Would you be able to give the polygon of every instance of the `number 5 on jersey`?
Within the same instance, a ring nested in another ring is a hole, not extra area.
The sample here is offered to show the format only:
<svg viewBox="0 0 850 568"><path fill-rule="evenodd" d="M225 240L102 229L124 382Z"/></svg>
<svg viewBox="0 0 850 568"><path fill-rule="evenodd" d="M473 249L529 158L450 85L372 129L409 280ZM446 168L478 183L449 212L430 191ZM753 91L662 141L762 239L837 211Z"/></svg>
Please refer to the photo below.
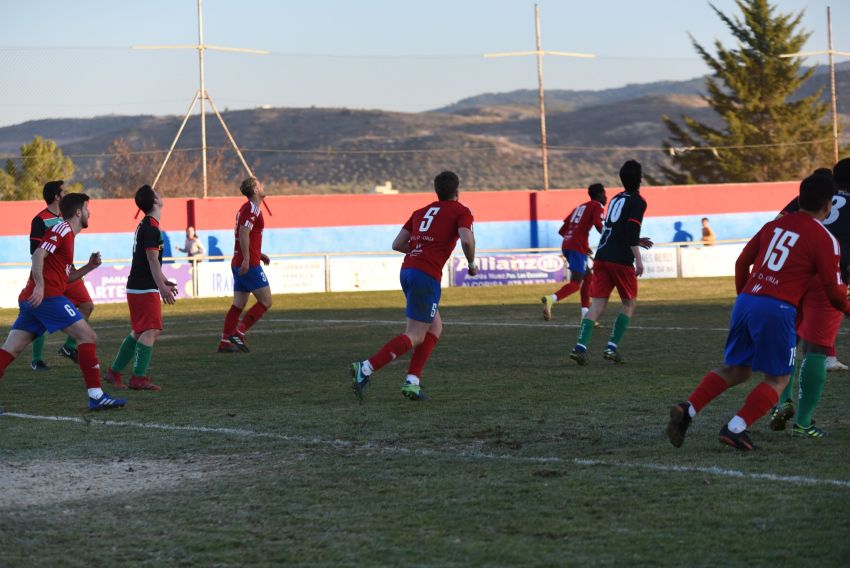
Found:
<svg viewBox="0 0 850 568"><path fill-rule="evenodd" d="M428 231L434 220L434 218L440 210L440 207L431 207L425 213L419 227L419 232L424 233Z"/></svg>

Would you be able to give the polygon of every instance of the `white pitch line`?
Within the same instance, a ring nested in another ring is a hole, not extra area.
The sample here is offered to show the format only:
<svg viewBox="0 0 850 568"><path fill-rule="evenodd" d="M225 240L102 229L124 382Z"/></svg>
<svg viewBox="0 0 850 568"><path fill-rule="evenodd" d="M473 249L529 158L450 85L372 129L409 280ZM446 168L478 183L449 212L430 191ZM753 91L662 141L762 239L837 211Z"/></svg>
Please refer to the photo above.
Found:
<svg viewBox="0 0 850 568"><path fill-rule="evenodd" d="M0 417L94 425L124 428L134 428L165 431L211 434L249 438L270 439L303 444L319 444L334 447L375 450L386 453L480 460L514 461L528 463L544 463L569 464L586 467L608 467L622 469L640 469L668 473L697 473L721 477L776 482L807 486L832 486L850 490L850 480L783 475L768 473L749 472L711 466L685 466L646 462L611 461L585 458L575 458L520 456L462 451L458 452L442 452L433 450L398 447L379 447L373 444L342 440L332 440L266 432L237 428L226 428L189 425L185 426L131 421L123 422L64 416L44 416L10 412L0 413Z"/></svg>

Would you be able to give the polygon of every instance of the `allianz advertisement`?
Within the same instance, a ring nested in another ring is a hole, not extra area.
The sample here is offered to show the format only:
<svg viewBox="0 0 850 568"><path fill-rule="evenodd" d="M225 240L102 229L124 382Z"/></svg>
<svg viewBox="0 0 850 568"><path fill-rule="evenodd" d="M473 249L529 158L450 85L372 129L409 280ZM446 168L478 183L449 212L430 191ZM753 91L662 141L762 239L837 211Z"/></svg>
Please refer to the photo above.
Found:
<svg viewBox="0 0 850 568"><path fill-rule="evenodd" d="M468 277L468 267L466 259L462 257L453 257L453 286L482 286L526 284L554 283L563 281L565 277L565 262L564 257L557 253L545 253L543 254L496 254L476 257L476 262L479 267L479 273L474 277Z"/></svg>

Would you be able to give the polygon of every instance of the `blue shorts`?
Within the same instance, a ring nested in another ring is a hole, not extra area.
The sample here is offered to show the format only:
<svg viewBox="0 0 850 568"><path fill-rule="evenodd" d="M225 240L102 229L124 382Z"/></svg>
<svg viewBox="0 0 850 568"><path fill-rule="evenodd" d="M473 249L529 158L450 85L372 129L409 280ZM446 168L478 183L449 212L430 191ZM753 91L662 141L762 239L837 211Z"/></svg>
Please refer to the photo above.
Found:
<svg viewBox="0 0 850 568"><path fill-rule="evenodd" d="M750 366L753 370L776 376L789 375L794 369L796 350L796 334L795 330L796 308L785 302L771 297L740 294L737 298L732 312L729 332L725 349L725 364L729 366Z"/></svg>
<svg viewBox="0 0 850 568"><path fill-rule="evenodd" d="M400 282L407 301L406 306L406 317L416 321L432 323L437 313L441 293L440 282L432 277L417 269L407 268L400 271Z"/></svg>
<svg viewBox="0 0 850 568"><path fill-rule="evenodd" d="M29 332L39 336L46 332L51 333L65 328L82 319L82 315L75 308L73 302L64 296L55 296L42 299L42 303L36 308L32 308L27 301L19 301L19 316L13 324L11 329Z"/></svg>
<svg viewBox="0 0 850 568"><path fill-rule="evenodd" d="M587 263L588 255L575 251L566 249L562 249L562 253L566 258L570 272L574 274L584 274L587 270Z"/></svg>
<svg viewBox="0 0 850 568"><path fill-rule="evenodd" d="M233 288L235 292L253 292L254 290L269 286L267 278L261 266L254 266L249 268L245 275L241 276L239 274L240 266L232 267L233 281L234 281Z"/></svg>

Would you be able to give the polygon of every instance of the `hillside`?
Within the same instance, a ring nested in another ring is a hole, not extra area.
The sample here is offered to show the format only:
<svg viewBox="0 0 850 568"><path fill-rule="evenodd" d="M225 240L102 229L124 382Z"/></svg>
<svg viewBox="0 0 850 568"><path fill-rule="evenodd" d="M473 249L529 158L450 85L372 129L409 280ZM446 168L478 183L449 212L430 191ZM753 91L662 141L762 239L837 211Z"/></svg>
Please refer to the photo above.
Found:
<svg viewBox="0 0 850 568"><path fill-rule="evenodd" d="M536 90L479 95L430 112L404 113L369 110L272 108L224 112L224 117L255 172L276 193L364 192L389 179L400 191L426 191L434 174L445 168L460 172L466 189L503 189L541 186ZM550 174L552 187L581 187L595 181L616 185L615 170L622 160L633 157L643 161L649 174L667 158L659 149L667 134L660 117L686 114L711 123L715 118L699 95L703 79L678 82L659 82L598 91L547 91L547 127L551 147ZM38 120L0 129L0 153L17 154L17 148L37 135L57 140L78 167L75 178L96 191L100 174L108 169L111 158L103 155L115 139L124 139L133 150L167 149L183 117L110 116L85 119ZM216 178L213 194L232 193L234 181L243 176L240 166L214 116L208 118L208 146L221 149L223 176ZM200 154L200 122L196 117L187 124L176 159L195 164ZM839 100L844 123L850 122L850 63L838 72L838 92L849 94ZM198 170L191 174L195 181L180 180L171 193L198 193ZM828 74L818 72L804 89L805 94L828 86ZM146 155L145 169L153 179L162 154Z"/></svg>

